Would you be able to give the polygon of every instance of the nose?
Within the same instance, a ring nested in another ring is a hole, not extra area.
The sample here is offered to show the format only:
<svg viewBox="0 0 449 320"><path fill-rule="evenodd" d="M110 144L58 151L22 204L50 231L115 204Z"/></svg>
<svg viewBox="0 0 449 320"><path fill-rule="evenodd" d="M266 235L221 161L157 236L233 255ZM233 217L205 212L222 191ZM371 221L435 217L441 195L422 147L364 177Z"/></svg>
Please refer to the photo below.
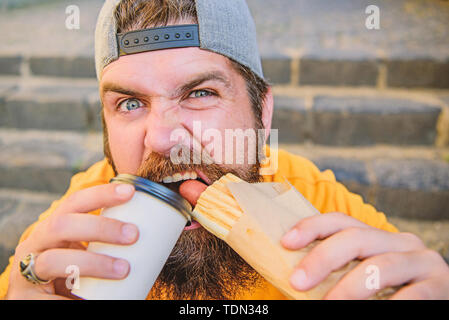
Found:
<svg viewBox="0 0 449 320"><path fill-rule="evenodd" d="M153 100L146 121L146 128L144 144L148 151L158 153L169 157L171 148L180 143L185 143L188 133L184 126L179 106L174 102L160 98Z"/></svg>

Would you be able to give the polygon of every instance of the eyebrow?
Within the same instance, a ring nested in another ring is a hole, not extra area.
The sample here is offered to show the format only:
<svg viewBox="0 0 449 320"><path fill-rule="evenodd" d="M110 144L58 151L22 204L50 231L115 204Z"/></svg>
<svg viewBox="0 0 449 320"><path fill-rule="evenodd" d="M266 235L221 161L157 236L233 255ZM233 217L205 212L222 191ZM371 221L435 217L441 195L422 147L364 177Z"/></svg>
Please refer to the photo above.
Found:
<svg viewBox="0 0 449 320"><path fill-rule="evenodd" d="M172 96L176 97L182 95L183 93L192 89L207 81L214 81L221 82L227 89L231 88L231 83L222 71L211 71L196 75L193 79L175 89ZM124 87L115 83L109 82L104 84L101 90L101 96L103 97L106 93L110 92L114 92L136 97L138 98L142 98L148 95L129 88Z"/></svg>

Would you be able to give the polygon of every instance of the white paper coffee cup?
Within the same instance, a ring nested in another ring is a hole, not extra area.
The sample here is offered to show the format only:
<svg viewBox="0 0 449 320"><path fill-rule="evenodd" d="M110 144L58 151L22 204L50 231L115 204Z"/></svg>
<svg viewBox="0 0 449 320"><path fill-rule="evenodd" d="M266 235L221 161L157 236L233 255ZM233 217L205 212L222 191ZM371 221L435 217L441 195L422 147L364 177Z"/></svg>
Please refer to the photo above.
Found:
<svg viewBox="0 0 449 320"><path fill-rule="evenodd" d="M81 277L79 281L79 288L72 289L73 294L84 299L120 300L127 299L145 299L163 267L185 226L190 220L191 205L178 194L159 184L136 176L125 174L121 174L110 181L114 183L130 183L135 186L136 192L131 200L119 206L107 208L102 211L103 216L134 224L139 228L139 238L134 245L117 245L95 242L89 242L88 251L107 255L127 260L130 265L130 272L124 280L115 280Z"/></svg>

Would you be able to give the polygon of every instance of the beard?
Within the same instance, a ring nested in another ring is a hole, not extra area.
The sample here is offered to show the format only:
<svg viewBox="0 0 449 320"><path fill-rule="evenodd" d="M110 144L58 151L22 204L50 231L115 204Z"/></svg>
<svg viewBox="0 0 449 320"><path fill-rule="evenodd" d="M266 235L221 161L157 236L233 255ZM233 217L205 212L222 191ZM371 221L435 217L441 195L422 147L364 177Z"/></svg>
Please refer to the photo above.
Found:
<svg viewBox="0 0 449 320"><path fill-rule="evenodd" d="M261 283L262 277L250 266L230 247L222 240L202 228L187 230L182 233L149 294L149 298L154 299L215 299L219 300L232 299L244 292L256 287ZM177 172L193 171L197 169L201 170L212 182L217 180L226 173L231 173L250 183L262 181L259 172L260 165L258 162L248 168L231 168L227 166L220 166L214 163L207 165L183 164L175 164L160 154L153 153L143 162L136 175L159 183L163 177L172 175ZM181 182L164 185L175 191L179 189Z"/></svg>

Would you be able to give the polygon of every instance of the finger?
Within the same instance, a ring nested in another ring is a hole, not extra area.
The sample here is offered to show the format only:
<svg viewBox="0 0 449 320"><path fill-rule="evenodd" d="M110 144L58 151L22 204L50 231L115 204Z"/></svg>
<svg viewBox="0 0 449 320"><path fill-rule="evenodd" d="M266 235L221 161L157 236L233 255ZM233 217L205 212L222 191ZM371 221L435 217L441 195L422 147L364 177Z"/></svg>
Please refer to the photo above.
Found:
<svg viewBox="0 0 449 320"><path fill-rule="evenodd" d="M64 200L54 212L55 214L66 213L87 213L102 208L116 206L130 200L135 191L134 186L126 183L122 184L110 183L87 188L74 193Z"/></svg>
<svg viewBox="0 0 449 320"><path fill-rule="evenodd" d="M356 259L361 259L389 252L404 252L408 251L421 250L425 248L421 241L416 236L406 233L397 234L373 228L348 228L331 236L320 243L315 247L302 259L297 268L298 270L294 272L291 279L291 283L294 288L298 290L308 290L314 287L322 281L333 271L337 270L345 265L349 262Z"/></svg>
<svg viewBox="0 0 449 320"><path fill-rule="evenodd" d="M362 222L343 213L333 212L314 216L303 219L288 232L284 236L281 240L281 244L286 248L292 250L296 250L306 246L316 239L323 239L337 232L350 227L367 228L373 228Z"/></svg>
<svg viewBox="0 0 449 320"><path fill-rule="evenodd" d="M449 281L447 276L445 277L437 277L413 284L409 286L405 287L392 296L391 300L449 300Z"/></svg>
<svg viewBox="0 0 449 320"><path fill-rule="evenodd" d="M34 270L36 275L41 279L48 280L58 278L65 278L72 274L84 277L90 277L106 279L123 279L128 275L129 269L129 263L125 260L81 250L65 249L51 249L43 252L36 257Z"/></svg>
<svg viewBox="0 0 449 320"><path fill-rule="evenodd" d="M207 185L199 181L195 180L187 180L180 185L179 190L180 195L190 202L192 206L195 206L201 194L207 187Z"/></svg>
<svg viewBox="0 0 449 320"><path fill-rule="evenodd" d="M375 256L364 261L348 273L326 294L325 299L366 299L374 295L381 290L385 288L402 285L406 283L425 280L427 278L443 271L444 262L441 257L437 257L433 251L427 250L398 253L387 253Z"/></svg>
<svg viewBox="0 0 449 320"><path fill-rule="evenodd" d="M139 233L137 227L133 224L101 216L80 214L67 214L51 216L40 229L48 236L38 238L40 240L31 242L32 250L38 252L57 247L66 247L67 243L83 241L95 241L107 243L128 245L137 241Z"/></svg>

